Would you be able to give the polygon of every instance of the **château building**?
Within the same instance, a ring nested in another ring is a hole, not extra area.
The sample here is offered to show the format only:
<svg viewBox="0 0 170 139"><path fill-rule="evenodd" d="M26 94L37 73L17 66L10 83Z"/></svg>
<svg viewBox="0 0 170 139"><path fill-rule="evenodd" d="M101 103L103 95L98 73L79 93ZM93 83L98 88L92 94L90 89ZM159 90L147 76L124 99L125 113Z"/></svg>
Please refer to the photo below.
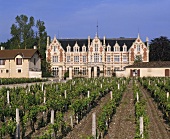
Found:
<svg viewBox="0 0 170 139"><path fill-rule="evenodd" d="M106 38L105 36L101 39L97 35L93 38L88 37L87 39L58 39L55 37L50 41L49 37L47 38L46 57L47 62L49 62L51 67L52 75L56 77L63 78L65 73L65 72L69 72L70 78L78 76L86 77L90 78L92 77L103 76L108 77L106 76L111 76L117 71L124 71L125 67L134 64L135 59L139 59L143 62L149 62L149 45L148 38L146 38L146 42L143 42L138 34L137 38Z"/></svg>

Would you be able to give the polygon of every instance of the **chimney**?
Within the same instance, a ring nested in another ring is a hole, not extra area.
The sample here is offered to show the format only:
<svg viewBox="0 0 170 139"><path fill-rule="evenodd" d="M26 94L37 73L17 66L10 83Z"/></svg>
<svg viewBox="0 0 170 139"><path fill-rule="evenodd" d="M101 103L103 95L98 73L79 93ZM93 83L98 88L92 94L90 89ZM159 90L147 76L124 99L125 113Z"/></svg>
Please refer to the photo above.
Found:
<svg viewBox="0 0 170 139"><path fill-rule="evenodd" d="M150 38L146 37L146 42L148 48L149 46L149 39Z"/></svg>
<svg viewBox="0 0 170 139"><path fill-rule="evenodd" d="M105 35L103 38L103 44L105 47Z"/></svg>
<svg viewBox="0 0 170 139"><path fill-rule="evenodd" d="M49 46L50 42L50 37L48 35L47 40L47 48Z"/></svg>
<svg viewBox="0 0 170 139"><path fill-rule="evenodd" d="M37 49L37 46L32 47L35 49Z"/></svg>

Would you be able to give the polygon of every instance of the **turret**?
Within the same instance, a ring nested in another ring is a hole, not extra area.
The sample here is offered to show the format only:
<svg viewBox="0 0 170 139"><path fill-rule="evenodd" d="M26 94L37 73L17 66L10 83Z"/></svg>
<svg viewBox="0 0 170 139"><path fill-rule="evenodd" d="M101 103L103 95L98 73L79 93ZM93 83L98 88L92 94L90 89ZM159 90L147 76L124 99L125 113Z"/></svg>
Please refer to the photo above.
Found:
<svg viewBox="0 0 170 139"><path fill-rule="evenodd" d="M88 36L88 48L90 45L90 36Z"/></svg>
<svg viewBox="0 0 170 139"><path fill-rule="evenodd" d="M47 40L47 49L50 44L50 37L48 35Z"/></svg>

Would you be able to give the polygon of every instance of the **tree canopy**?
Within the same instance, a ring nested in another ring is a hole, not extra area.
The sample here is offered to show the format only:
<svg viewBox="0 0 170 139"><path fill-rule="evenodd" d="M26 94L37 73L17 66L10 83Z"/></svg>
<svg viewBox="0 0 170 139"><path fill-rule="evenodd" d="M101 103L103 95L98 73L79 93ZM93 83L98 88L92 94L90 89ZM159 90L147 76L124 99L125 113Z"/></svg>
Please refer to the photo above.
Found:
<svg viewBox="0 0 170 139"><path fill-rule="evenodd" d="M161 36L158 38L154 38L156 39L151 40L150 47L150 52L149 54L150 58L149 56L150 61L170 61L170 41L167 37Z"/></svg>

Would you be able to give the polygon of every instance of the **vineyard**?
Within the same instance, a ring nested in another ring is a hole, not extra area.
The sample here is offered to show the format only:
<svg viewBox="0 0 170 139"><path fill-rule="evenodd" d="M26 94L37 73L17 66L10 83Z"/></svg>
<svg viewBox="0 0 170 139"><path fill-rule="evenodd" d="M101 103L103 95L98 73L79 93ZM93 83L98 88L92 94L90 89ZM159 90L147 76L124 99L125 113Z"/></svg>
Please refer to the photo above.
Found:
<svg viewBox="0 0 170 139"><path fill-rule="evenodd" d="M70 80L65 83L36 83L32 85L24 87L19 86L11 88L7 87L1 87L0 92L0 138L23 138L50 139L54 138L61 139L59 138L72 139L91 139L95 138L102 139L118 138L123 139L125 138L130 139L134 138L139 139L143 138L150 139L159 137L161 139L166 139L170 138L170 100L169 96L170 86L170 78L117 78L113 77L111 78L93 78L89 79L81 78Z"/></svg>

